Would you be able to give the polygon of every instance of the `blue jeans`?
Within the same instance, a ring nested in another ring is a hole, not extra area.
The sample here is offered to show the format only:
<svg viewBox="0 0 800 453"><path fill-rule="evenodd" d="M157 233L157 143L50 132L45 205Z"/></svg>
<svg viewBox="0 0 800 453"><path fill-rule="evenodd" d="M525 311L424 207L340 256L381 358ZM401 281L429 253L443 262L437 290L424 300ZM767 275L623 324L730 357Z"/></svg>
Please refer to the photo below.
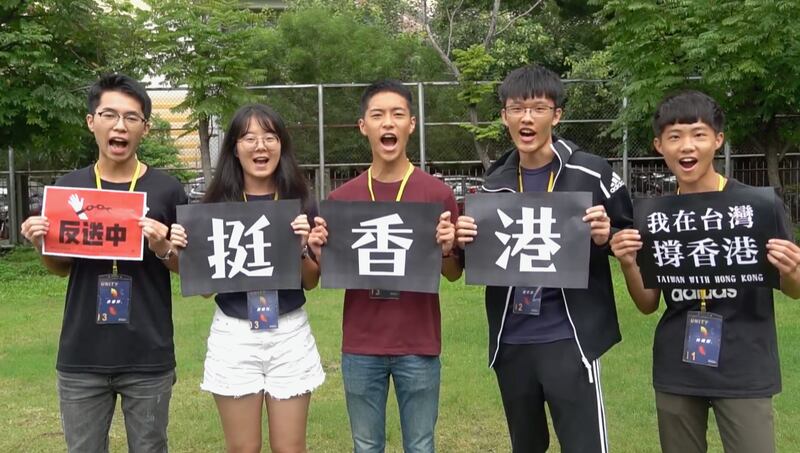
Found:
<svg viewBox="0 0 800 453"><path fill-rule="evenodd" d="M385 414L390 375L393 380L399 408L404 452L409 453L430 453L435 451L434 440L434 430L438 415L438 407L441 363L438 356L383 356L361 355L342 353L342 370L347 408L350 420L355 453L383 453L385 448Z"/></svg>
<svg viewBox="0 0 800 453"><path fill-rule="evenodd" d="M168 411L173 385L176 379L174 370L161 373L127 373L112 375L57 372L57 383L62 424L69 452L109 452L109 431L116 403L117 395L121 395L121 405L124 416L129 452L134 453L168 452L167 437Z"/></svg>

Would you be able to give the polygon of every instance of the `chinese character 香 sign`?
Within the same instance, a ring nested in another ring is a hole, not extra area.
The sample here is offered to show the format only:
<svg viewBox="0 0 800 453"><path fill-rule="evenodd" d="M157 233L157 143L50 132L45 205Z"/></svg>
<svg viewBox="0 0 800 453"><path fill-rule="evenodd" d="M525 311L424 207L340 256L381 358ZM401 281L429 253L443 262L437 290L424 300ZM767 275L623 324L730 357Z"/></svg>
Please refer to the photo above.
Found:
<svg viewBox="0 0 800 453"><path fill-rule="evenodd" d="M441 247L436 243L435 236L439 216L444 209L440 204L403 202L366 202L324 201L321 205L321 216L327 221L329 236L324 250L321 276L322 286L326 288L373 289L438 293L441 265Z"/></svg>
<svg viewBox="0 0 800 453"><path fill-rule="evenodd" d="M48 255L96 259L142 260L144 239L138 221L146 213L146 193L78 188L47 186L44 191L43 214L50 221L50 229L44 239L42 253Z"/></svg>
<svg viewBox="0 0 800 453"><path fill-rule="evenodd" d="M300 263L300 238L292 231L291 222L300 214L300 202L296 200L233 202L178 206L177 215L178 221L187 231L188 246L180 253L180 270L182 294L187 295L282 289L297 289L301 288Z"/></svg>
<svg viewBox="0 0 800 453"><path fill-rule="evenodd" d="M474 218L478 229L478 237L466 247L466 284L509 286L539 286L563 288L586 288L588 284L590 241L589 226L581 220L591 203L591 194L587 192L533 192L529 193L485 193L468 195L466 201L466 214Z"/></svg>
<svg viewBox="0 0 800 453"><path fill-rule="evenodd" d="M635 200L634 210L635 226L642 236L643 246L636 256L646 288L724 288L750 286L778 286L777 270L767 261L766 241L777 236L776 222L782 218L775 210L775 194L771 188L745 188L738 190L692 194Z"/></svg>

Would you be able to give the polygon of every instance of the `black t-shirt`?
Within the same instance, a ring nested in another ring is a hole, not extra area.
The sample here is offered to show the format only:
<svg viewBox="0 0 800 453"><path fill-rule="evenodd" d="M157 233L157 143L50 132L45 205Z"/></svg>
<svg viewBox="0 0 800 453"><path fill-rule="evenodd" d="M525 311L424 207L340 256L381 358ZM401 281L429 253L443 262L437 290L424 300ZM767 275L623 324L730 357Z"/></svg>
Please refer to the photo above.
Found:
<svg viewBox="0 0 800 453"><path fill-rule="evenodd" d="M667 307L656 329L653 350L653 384L656 391L674 394L718 398L756 398L769 397L780 392L781 383L774 311L773 289L765 287L717 289L708 291L706 296L707 310L723 317L722 338L718 368L686 363L682 361L687 312L700 310L699 290L674 288L661 290ZM779 238L789 238L782 202L776 195L775 207ZM748 186L731 179L726 184L724 191L738 190Z"/></svg>
<svg viewBox="0 0 800 453"><path fill-rule="evenodd" d="M230 293L216 294L215 299L216 303L225 315L239 319L248 319L247 300L247 292L236 292ZM295 310L301 307L305 304L306 300L303 289L290 289L286 290L278 290L278 296L279 314L282 315ZM313 219L319 214L315 203L312 199L304 209L308 219L309 223L313 225ZM273 195L255 196L252 195L247 197L249 201L269 200L273 200Z"/></svg>
<svg viewBox="0 0 800 453"><path fill-rule="evenodd" d="M72 259L56 368L60 371L111 374L133 372L161 372L175 368L170 277L169 269L148 249L145 241L143 261L118 261L118 273L132 277L132 299L130 303L130 322L126 324L96 324L98 276L112 273L112 260ZM149 167L138 179L134 191L147 193L147 216L169 226L176 221L176 205L187 203L187 197L181 184L173 176ZM93 165L62 176L57 182L56 186L96 188ZM102 181L102 189L128 191L131 182L113 183Z"/></svg>

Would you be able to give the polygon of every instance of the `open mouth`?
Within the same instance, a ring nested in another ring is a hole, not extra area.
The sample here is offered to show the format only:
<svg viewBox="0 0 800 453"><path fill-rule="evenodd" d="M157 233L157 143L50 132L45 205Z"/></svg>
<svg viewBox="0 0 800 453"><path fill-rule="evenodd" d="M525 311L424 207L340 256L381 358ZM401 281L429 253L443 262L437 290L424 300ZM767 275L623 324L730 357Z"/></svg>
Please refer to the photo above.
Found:
<svg viewBox="0 0 800 453"><path fill-rule="evenodd" d="M123 153L127 149L129 141L121 138L111 138L108 143L109 143L109 150L113 153Z"/></svg>
<svg viewBox="0 0 800 453"><path fill-rule="evenodd" d="M686 158L681 158L678 162L682 169L687 170L691 170L697 163L698 162L696 158L690 157L684 157Z"/></svg>
<svg viewBox="0 0 800 453"><path fill-rule="evenodd" d="M269 161L269 158L265 156L254 157L253 161L256 165L260 166L267 165Z"/></svg>
<svg viewBox="0 0 800 453"><path fill-rule="evenodd" d="M387 133L388 134L383 134L380 138L381 143L384 147L389 149L394 148L398 141L398 140L395 134Z"/></svg>
<svg viewBox="0 0 800 453"><path fill-rule="evenodd" d="M520 130L520 136L523 141L529 142L533 140L535 138L536 134L534 130L529 128L524 128Z"/></svg>

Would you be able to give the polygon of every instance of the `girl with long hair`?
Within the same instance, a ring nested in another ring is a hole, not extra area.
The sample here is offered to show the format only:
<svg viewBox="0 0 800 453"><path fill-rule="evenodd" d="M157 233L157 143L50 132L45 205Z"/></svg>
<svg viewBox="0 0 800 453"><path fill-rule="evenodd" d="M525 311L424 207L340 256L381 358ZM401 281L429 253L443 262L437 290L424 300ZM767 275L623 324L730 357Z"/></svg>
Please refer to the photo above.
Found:
<svg viewBox="0 0 800 453"><path fill-rule="evenodd" d="M267 410L270 448L274 452L304 452L308 411L312 391L322 384L325 377L303 305L305 301L304 290L315 288L319 279L319 266L305 244L310 230L309 222L316 214L316 205L310 193L308 184L297 162L285 124L277 113L266 105L252 104L237 109L225 135L215 174L203 199L205 203L241 201L300 199L303 211L290 225L301 239L302 289L277 290L279 311L278 328L266 330L252 330L248 318L247 293L216 294L217 309L211 326L201 389L212 392L219 412L228 452L260 452L262 440L262 406ZM187 232L179 223L171 226L171 242L178 250L188 244Z"/></svg>

